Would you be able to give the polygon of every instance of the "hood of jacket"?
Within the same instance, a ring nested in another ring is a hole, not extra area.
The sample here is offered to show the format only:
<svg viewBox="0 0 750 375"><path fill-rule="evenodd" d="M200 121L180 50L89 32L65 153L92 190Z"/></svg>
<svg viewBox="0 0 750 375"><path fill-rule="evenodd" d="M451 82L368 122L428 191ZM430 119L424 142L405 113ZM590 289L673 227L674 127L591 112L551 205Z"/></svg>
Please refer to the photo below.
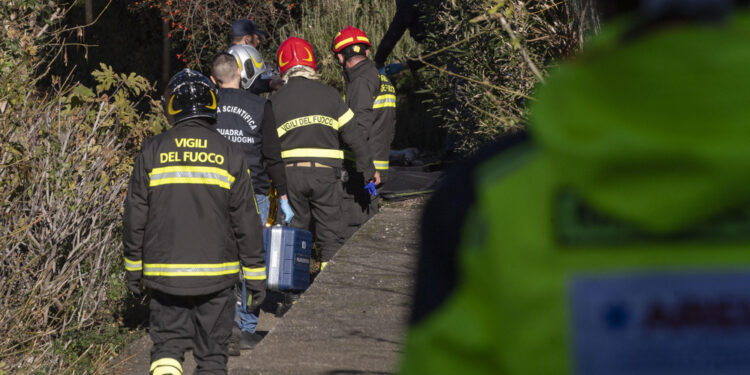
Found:
<svg viewBox="0 0 750 375"><path fill-rule="evenodd" d="M577 58L560 66L537 91L536 100L532 105L529 128L536 143L549 161L561 185L570 187L587 202L605 213L651 232L666 233L680 230L708 219L738 205L750 202L750 47L750 17L736 16L721 26L685 25L664 29L630 40L620 39L622 29L602 34Z"/></svg>

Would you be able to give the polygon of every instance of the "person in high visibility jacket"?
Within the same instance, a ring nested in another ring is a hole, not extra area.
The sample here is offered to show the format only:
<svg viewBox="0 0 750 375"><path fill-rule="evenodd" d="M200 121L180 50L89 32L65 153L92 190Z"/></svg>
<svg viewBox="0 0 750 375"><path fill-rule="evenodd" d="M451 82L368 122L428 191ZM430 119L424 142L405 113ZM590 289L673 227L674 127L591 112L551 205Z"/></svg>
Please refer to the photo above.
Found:
<svg viewBox="0 0 750 375"><path fill-rule="evenodd" d="M730 14L731 2L708 0L673 1L644 1L636 13L605 26L576 59L560 65L537 90L529 122L530 139L508 139L458 169L425 207L416 297L400 373L407 374L750 374L750 361L745 354L750 340L750 174L750 132L746 90L750 83L749 14Z"/></svg>
<svg viewBox="0 0 750 375"><path fill-rule="evenodd" d="M125 202L123 241L126 276L129 289L136 295L141 294L141 281L153 291L150 306L150 335L154 344L151 354L150 372L155 375L182 374L181 362L185 351L192 348L199 373L226 374L227 342L231 333L235 302L233 287L241 271L251 295L247 309L254 310L265 299L266 275L260 218L253 196L252 184L242 150L222 136L215 128L217 102L214 88L209 79L196 71L185 69L170 79L167 110L174 120L174 128L144 141L140 153L135 160Z"/></svg>
<svg viewBox="0 0 750 375"><path fill-rule="evenodd" d="M321 249L321 260L323 268L343 243L341 205L342 190L341 183L341 170L344 153L339 142L339 136L353 150L357 160L357 169L364 174L366 181L380 182L380 175L374 168L366 138L357 125L352 111L341 98L336 90L318 81L316 66L312 46L303 39L292 37L282 43L277 53L278 63L285 85L270 97L271 106L281 144L281 156L286 164L287 186L290 203L295 214L290 226L309 230L314 223L316 239Z"/></svg>
<svg viewBox="0 0 750 375"><path fill-rule="evenodd" d="M373 61L369 59L371 45L367 35L361 30L348 25L334 37L332 43L332 50L343 69L345 81L345 99L347 104L353 111L358 124L365 135L373 160L375 169L379 171L382 184L387 182L388 176L390 146L395 134L396 108L396 92L394 87L385 75L380 74ZM378 212L378 198L362 188L365 177L354 169L354 157L349 150L345 150L345 165L350 180L344 185L345 193L342 205L347 222L345 229L345 238L350 237L361 225Z"/></svg>

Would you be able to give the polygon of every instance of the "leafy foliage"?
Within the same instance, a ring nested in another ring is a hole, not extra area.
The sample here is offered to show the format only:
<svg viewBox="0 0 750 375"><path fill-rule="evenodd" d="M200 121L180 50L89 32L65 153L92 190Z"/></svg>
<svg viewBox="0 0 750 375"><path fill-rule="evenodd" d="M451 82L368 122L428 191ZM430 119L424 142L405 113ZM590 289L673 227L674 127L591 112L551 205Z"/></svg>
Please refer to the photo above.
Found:
<svg viewBox="0 0 750 375"><path fill-rule="evenodd" d="M0 85L0 114L9 110L8 106L14 106L23 104L25 91L22 85L6 84L10 82L23 82L36 81L35 73L44 67L44 61L38 57L44 53L48 53L45 42L51 38L46 32L49 28L57 23L61 17L61 11L45 2L32 0L15 0L13 1L4 1L0 8L0 51L0 82L4 83Z"/></svg>
<svg viewBox="0 0 750 375"><path fill-rule="evenodd" d="M207 67L210 60L217 52L228 47L232 22L241 18L247 18L253 20L263 30L274 36L276 30L289 19L291 12L295 5L293 0L270 1L264 0L136 0L133 5L133 9L140 10L157 9L161 12L163 20L168 24L170 30L168 35L173 41L173 49L177 58L189 67L196 68Z"/></svg>
<svg viewBox="0 0 750 375"><path fill-rule="evenodd" d="M0 318L1 339L0 360L9 359L8 363L20 363L18 356L28 357L25 367L59 371L67 364L47 349L50 345L69 347L74 341L59 342L66 337L78 337L90 330L101 331L116 318L113 308L125 294L124 290L111 300L112 273L118 269L120 261L120 243L121 209L133 155L144 137L159 131L166 126L162 116L138 114L134 105L145 99L151 108L150 113L159 113L158 103L142 95L153 88L141 77L116 74L106 67L95 73L100 84L94 90L83 86L58 87L55 97L28 100L25 106L5 116L6 124L0 131L0 220L0 246L3 250L0 274L0 290L2 310L8 312ZM82 353L99 350L88 346Z"/></svg>
<svg viewBox="0 0 750 375"><path fill-rule="evenodd" d="M456 151L464 154L473 152L482 145L504 134L523 129L527 102L533 99L533 87L544 80L545 70L558 58L569 54L580 47L582 30L579 19L581 15L572 11L568 3L551 0L538 0L523 2L516 0L471 0L459 2L423 2L422 10L427 31L425 46L427 52L421 56L429 71L425 86L432 93L431 112L450 133Z"/></svg>
<svg viewBox="0 0 750 375"><path fill-rule="evenodd" d="M127 306L126 288L121 284L120 243L121 207L133 157L143 138L164 128L166 124L157 102L148 97L154 88L146 79L133 74L118 74L103 64L95 74L97 85L92 88L48 76L47 68L60 52L57 20L62 18L64 11L54 7L54 2L9 1L0 8L3 18L3 46L13 52L0 55L1 75L0 88L0 246L0 373L27 373L102 372L117 340L102 341L101 337L111 337L123 328L118 321L124 313L117 306ZM51 84L39 92L37 83L46 78Z"/></svg>
<svg viewBox="0 0 750 375"><path fill-rule="evenodd" d="M298 4L298 15L293 22L288 23L279 28L279 39L276 46L282 41L292 36L299 37L306 40L312 45L319 71L324 82L342 89L343 85L343 78L341 68L331 50L331 43L333 38L340 30L349 25L359 28L365 32L373 45L370 57L374 57L377 44L383 37L395 13L395 2L391 0L355 0L349 1L327 0L304 1ZM404 37L391 54L395 58L399 58L409 54L416 54L419 50L415 42L410 37Z"/></svg>

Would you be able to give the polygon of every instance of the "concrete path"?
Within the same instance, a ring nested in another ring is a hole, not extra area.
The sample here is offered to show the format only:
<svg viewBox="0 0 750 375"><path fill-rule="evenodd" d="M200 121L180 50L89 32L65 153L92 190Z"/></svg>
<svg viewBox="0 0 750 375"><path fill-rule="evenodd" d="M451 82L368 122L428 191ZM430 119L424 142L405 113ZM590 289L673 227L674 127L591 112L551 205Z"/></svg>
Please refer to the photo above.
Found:
<svg viewBox="0 0 750 375"><path fill-rule="evenodd" d="M415 270L420 203L411 202L390 204L382 208L380 213L361 228L342 248L295 305L281 318L276 318L272 312L275 306L272 300L263 305L266 311L260 315L258 332L267 335L252 351L243 351L240 357L230 357L228 366L231 374L390 374L396 370L405 331ZM129 347L114 362L114 373L127 374L144 374L148 373L150 339L145 335ZM196 364L189 353L183 365L185 374L192 374Z"/></svg>

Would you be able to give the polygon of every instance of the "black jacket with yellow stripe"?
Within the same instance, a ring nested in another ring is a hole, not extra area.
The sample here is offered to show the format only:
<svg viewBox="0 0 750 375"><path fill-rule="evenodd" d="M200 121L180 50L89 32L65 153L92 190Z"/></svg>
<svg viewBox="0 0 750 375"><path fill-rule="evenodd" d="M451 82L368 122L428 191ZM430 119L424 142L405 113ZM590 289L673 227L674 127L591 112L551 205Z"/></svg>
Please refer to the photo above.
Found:
<svg viewBox="0 0 750 375"><path fill-rule="evenodd" d="M263 285L266 277L261 222L253 196L253 188L242 150L217 132L214 125L202 119L191 119L179 123L169 131L145 140L135 162L125 202L124 227L123 237L126 275L129 280L144 278L146 286L167 293L177 295L202 295L222 290L234 284L241 269L248 283Z"/></svg>
<svg viewBox="0 0 750 375"><path fill-rule="evenodd" d="M366 135L369 148L372 155L375 168L381 172L381 180L385 182L386 177L389 166L389 157L390 147L395 134L396 110L396 97L395 88L385 76L379 73L373 61L366 59L349 68L344 69L344 75L346 83L346 103L353 111L358 124ZM348 160L352 156L347 153L346 157Z"/></svg>
<svg viewBox="0 0 750 375"><path fill-rule="evenodd" d="M281 155L286 163L301 161L312 161L335 167L341 167L344 156L339 140L339 136L354 152L357 158L357 169L369 179L375 172L365 136L356 124L353 113L344 102L336 90L315 80L299 77L291 77L285 85L270 98L281 144Z"/></svg>

